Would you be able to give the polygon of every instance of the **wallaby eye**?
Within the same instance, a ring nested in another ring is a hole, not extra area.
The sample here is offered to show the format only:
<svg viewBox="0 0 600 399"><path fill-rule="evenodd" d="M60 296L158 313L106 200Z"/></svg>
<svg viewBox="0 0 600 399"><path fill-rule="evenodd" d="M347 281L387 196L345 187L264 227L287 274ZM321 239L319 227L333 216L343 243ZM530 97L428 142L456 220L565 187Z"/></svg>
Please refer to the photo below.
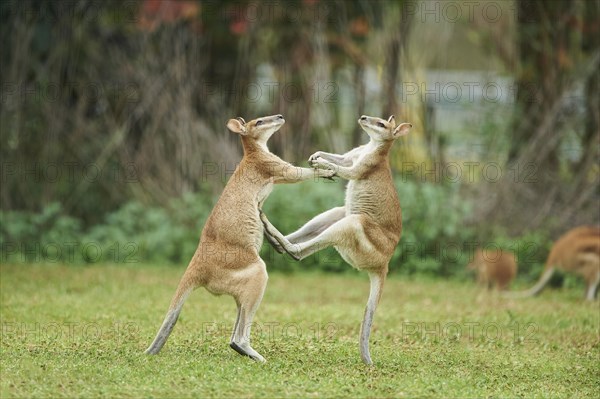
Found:
<svg viewBox="0 0 600 399"><path fill-rule="evenodd" d="M255 126L259 126L263 124L263 121L262 120L258 120L257 122L256 120Z"/></svg>
<svg viewBox="0 0 600 399"><path fill-rule="evenodd" d="M378 121L377 126L384 128L385 128L385 127L384 123L380 122L379 123Z"/></svg>

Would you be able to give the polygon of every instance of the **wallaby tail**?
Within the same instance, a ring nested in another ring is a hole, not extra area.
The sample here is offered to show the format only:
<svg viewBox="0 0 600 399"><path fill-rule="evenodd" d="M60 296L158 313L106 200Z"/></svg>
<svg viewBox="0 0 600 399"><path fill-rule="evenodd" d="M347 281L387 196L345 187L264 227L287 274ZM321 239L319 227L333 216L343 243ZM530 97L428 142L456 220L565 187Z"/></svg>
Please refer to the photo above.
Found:
<svg viewBox="0 0 600 399"><path fill-rule="evenodd" d="M373 320L376 309L382 293L383 287L385 282L386 272L375 273L369 273L370 281L370 292L362 323L360 333L360 340L359 342L361 358L366 365L372 365L369 348L369 339Z"/></svg>
<svg viewBox="0 0 600 399"><path fill-rule="evenodd" d="M150 346L145 351L146 354L156 354L161 350L173 329L177 321L185 301L189 295L194 289L195 287L189 285L184 275L182 279L163 322L155 338Z"/></svg>
<svg viewBox="0 0 600 399"><path fill-rule="evenodd" d="M521 298L534 296L540 293L545 287L548 282L551 278L554 273L555 269L554 267L548 267L542 274L540 278L536 284L528 290L515 292L503 292L503 296L511 298Z"/></svg>

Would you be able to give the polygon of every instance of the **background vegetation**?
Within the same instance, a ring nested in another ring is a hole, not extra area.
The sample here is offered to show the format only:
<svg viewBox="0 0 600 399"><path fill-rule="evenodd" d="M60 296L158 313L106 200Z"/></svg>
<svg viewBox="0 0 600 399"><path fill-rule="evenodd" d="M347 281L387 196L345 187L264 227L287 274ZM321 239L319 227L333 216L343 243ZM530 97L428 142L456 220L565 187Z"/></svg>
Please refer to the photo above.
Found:
<svg viewBox="0 0 600 399"><path fill-rule="evenodd" d="M267 3L248 1L79 1L4 1L0 6L2 93L0 116L2 169L0 242L3 261L122 262L185 263L191 256L204 221L242 153L237 137L225 131L225 121L238 114L247 118L282 112L288 122L271 141L272 151L299 165L316 149L342 152L366 140L355 121L361 113L382 116L392 114L417 126L409 137L396 145L391 159L404 211L404 235L393 262L392 271L460 276L474 243L509 247L519 254L525 276L540 265L551 240L577 224L597 224L599 220L599 8L599 1L484 1L471 8L464 2L408 1L298 1ZM265 206L273 222L289 232L318 212L343 202L343 183L312 183L278 188ZM338 257L327 252L302 263L300 267L339 271L345 269ZM298 266L280 258L268 264L271 269L291 270Z"/></svg>

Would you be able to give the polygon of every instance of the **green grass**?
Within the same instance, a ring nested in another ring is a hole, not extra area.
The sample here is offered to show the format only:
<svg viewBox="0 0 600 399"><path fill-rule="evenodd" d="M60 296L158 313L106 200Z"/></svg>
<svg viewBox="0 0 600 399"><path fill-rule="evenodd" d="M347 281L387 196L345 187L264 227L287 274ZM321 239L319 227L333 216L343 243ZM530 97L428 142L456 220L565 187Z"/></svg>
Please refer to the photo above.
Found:
<svg viewBox="0 0 600 399"><path fill-rule="evenodd" d="M231 297L215 297L200 289L191 296L168 343L158 356L147 356L142 353L153 338L183 270L177 268L105 266L80 267L55 265L2 265L1 270L1 319L2 329L0 394L4 397L282 397L597 397L600 388L599 306L581 301L581 289L549 290L537 298L516 301L481 292L470 283L389 278L375 320L371 346L374 368L362 365L358 351L358 330L368 291L367 275L355 273L340 275L306 274L294 275L272 274L253 332L253 347L269 360L264 366L238 355L227 346L236 310Z"/></svg>

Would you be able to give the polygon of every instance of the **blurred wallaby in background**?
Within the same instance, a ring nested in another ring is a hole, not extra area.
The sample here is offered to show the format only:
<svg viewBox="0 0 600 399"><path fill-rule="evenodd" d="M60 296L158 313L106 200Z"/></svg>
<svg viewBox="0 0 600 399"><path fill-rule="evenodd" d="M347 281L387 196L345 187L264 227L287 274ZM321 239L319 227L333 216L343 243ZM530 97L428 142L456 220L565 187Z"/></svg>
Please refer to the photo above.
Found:
<svg viewBox="0 0 600 399"><path fill-rule="evenodd" d="M477 277L477 282L488 289L495 288L499 290L506 290L516 275L517 271L517 266L514 254L504 250L498 249L492 250L477 248L473 256L473 260L467 266L467 270L475 270Z"/></svg>
<svg viewBox="0 0 600 399"><path fill-rule="evenodd" d="M594 300L600 280L600 227L585 226L581 226L568 231L555 242L548 256L543 273L538 281L533 287L528 290L520 292L509 293L509 297L525 297L537 295L544 289L554 273L556 269L567 272L574 273L584 278L586 285L585 298L588 300Z"/></svg>

